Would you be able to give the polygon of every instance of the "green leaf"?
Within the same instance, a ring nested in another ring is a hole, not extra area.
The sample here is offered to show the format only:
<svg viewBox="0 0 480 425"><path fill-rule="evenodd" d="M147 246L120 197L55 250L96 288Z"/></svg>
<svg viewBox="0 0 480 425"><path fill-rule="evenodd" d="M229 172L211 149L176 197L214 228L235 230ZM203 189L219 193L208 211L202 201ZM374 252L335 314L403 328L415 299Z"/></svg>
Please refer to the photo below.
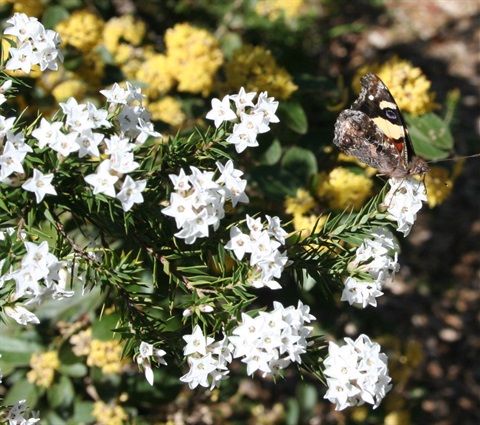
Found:
<svg viewBox="0 0 480 425"><path fill-rule="evenodd" d="M306 134L308 130L308 122L307 117L300 103L292 101L287 101L279 104L278 114L280 118L280 121L286 124L288 128L299 134Z"/></svg>
<svg viewBox="0 0 480 425"><path fill-rule="evenodd" d="M454 141L447 124L437 115L433 113L428 113L419 117L415 117L405 114L409 130L416 153L423 158L430 160L436 160L448 157L453 147Z"/></svg>
<svg viewBox="0 0 480 425"><path fill-rule="evenodd" d="M261 166L252 171L252 176L265 193L275 198L282 200L288 195L293 197L296 193L297 189L304 186L302 182L300 181L293 175L286 170L271 166Z"/></svg>
<svg viewBox="0 0 480 425"><path fill-rule="evenodd" d="M87 375L88 371L88 370L87 366L83 363L76 363L74 364L68 364L70 365L62 364L59 368L59 372L63 374L64 375L74 378L81 378Z"/></svg>
<svg viewBox="0 0 480 425"><path fill-rule="evenodd" d="M57 382L52 385L47 392L47 397L51 406L56 409L64 409L71 405L73 401L75 395L75 391L73 385L71 381L67 376L61 375Z"/></svg>
<svg viewBox="0 0 480 425"><path fill-rule="evenodd" d="M75 407L74 414L69 424L90 423L94 421L94 419L91 414L93 410L94 403L90 401L79 401L75 403Z"/></svg>
<svg viewBox="0 0 480 425"><path fill-rule="evenodd" d="M43 24L47 28L54 28L59 22L68 18L69 14L68 10L61 6L57 5L53 5L48 7L44 13L42 19Z"/></svg>
<svg viewBox="0 0 480 425"><path fill-rule="evenodd" d="M316 389L312 384L304 383L300 383L297 387L297 399L300 402L301 416L302 417L306 418L311 416L316 405L318 401L318 393Z"/></svg>
<svg viewBox="0 0 480 425"><path fill-rule="evenodd" d="M119 313L113 313L115 314L104 315L95 322L92 327L92 337L104 341L108 341L114 339L114 333L113 331L118 325L120 317Z"/></svg>
<svg viewBox="0 0 480 425"><path fill-rule="evenodd" d="M306 186L310 178L317 174L318 172L317 162L314 153L306 149L298 147L292 147L284 155L281 162L282 168L285 169L298 178Z"/></svg>
<svg viewBox="0 0 480 425"><path fill-rule="evenodd" d="M4 331L0 327L1 341L1 352L2 356L0 360L1 364L6 364L18 366L25 366L29 365L30 359L33 352L42 351L42 346L34 342L30 341L24 339L24 336L17 338L6 335Z"/></svg>
<svg viewBox="0 0 480 425"><path fill-rule="evenodd" d="M2 402L3 405L12 405L16 403L20 400L26 399L26 406L35 406L37 403L40 395L38 387L31 383L25 378L16 382L9 390L6 395Z"/></svg>
<svg viewBox="0 0 480 425"><path fill-rule="evenodd" d="M263 164L268 165L273 165L277 163L280 159L282 154L282 147L278 139L275 139L273 142L263 154L260 160Z"/></svg>

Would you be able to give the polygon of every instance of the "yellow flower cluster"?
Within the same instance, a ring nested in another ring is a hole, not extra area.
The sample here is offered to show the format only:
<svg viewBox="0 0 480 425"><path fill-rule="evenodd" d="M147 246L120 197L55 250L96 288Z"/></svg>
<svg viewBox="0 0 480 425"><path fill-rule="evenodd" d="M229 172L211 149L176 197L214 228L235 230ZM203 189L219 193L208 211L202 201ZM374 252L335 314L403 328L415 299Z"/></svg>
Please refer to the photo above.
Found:
<svg viewBox="0 0 480 425"><path fill-rule="evenodd" d="M294 197L287 196L285 201L286 213L294 215L301 215L306 213L312 209L316 204L314 199L309 192L304 189L297 189L296 196Z"/></svg>
<svg viewBox="0 0 480 425"><path fill-rule="evenodd" d="M167 93L174 85L175 81L170 69L170 62L166 55L157 53L152 55L145 61L141 65L136 73L136 80L146 83L147 85L142 91L142 93L146 94L149 99L158 99L160 95Z"/></svg>
<svg viewBox="0 0 480 425"><path fill-rule="evenodd" d="M127 79L133 79L137 70L141 64L140 58L144 55L144 50L139 47L145 36L146 32L146 27L144 22L135 19L130 15L123 15L125 16L111 18L105 24L102 36L102 42L112 56L115 64L121 67Z"/></svg>
<svg viewBox="0 0 480 425"><path fill-rule="evenodd" d="M92 335L91 337L92 332L91 328L87 329L76 334L72 335L70 339L70 343L72 346L72 350L75 355L79 357L81 356L85 356L89 354L91 349Z"/></svg>
<svg viewBox="0 0 480 425"><path fill-rule="evenodd" d="M320 230L326 220L326 216L320 218L316 215L311 213L311 211L317 204L314 198L310 194L309 192L303 189L297 189L296 196L294 197L286 196L285 203L286 212L293 215L293 219L292 221L295 231L299 234L301 239L303 239L309 235L310 235L315 226L316 230Z"/></svg>
<svg viewBox="0 0 480 425"><path fill-rule="evenodd" d="M167 30L165 36L166 54L168 58L171 73L178 83L178 88L179 92L199 93L206 96L210 93L213 85L215 75L218 69L223 63L223 55L220 49L218 40L207 31L203 29L197 28L187 23L181 23Z"/></svg>
<svg viewBox="0 0 480 425"><path fill-rule="evenodd" d="M44 2L37 0L0 0L0 7L8 5L14 5L10 13L12 15L15 13L23 13L30 17L40 17L43 12L45 8Z"/></svg>
<svg viewBox="0 0 480 425"><path fill-rule="evenodd" d="M304 6L305 2L304 0L258 0L255 6L255 12L259 15L267 17L271 21L275 21L283 16L287 19L291 19L299 16L303 6Z"/></svg>
<svg viewBox="0 0 480 425"><path fill-rule="evenodd" d="M373 182L369 178L362 174L357 174L343 167L337 167L329 173L320 173L318 186L316 190L319 197L328 203L329 207L336 209L344 209L352 206L356 211L363 205L371 193Z"/></svg>
<svg viewBox="0 0 480 425"><path fill-rule="evenodd" d="M121 356L123 345L116 340L102 341L94 338L91 342L90 351L87 358L87 365L91 367L95 366L101 368L103 374L110 374L119 373L126 361L122 360Z"/></svg>
<svg viewBox="0 0 480 425"><path fill-rule="evenodd" d="M431 166L429 171L425 176L425 183L427 195L427 201L430 208L433 208L441 203L450 196L453 188L454 181L460 172L464 162L459 162L452 176L446 168L435 166Z"/></svg>
<svg viewBox="0 0 480 425"><path fill-rule="evenodd" d="M431 83L425 76L420 68L414 67L412 63L406 60L401 60L396 56L382 65L376 64L361 68L357 73L357 78L355 79L356 89L360 89L359 83L357 83L362 75L371 72L376 74L386 84L401 110L416 116L424 114L438 108L438 105L434 102L435 94L430 91Z"/></svg>
<svg viewBox="0 0 480 425"><path fill-rule="evenodd" d="M27 374L27 380L35 385L45 387L43 388L48 388L52 385L55 375L55 371L59 368L60 364L57 352L55 351L49 351L44 353L38 352L33 354L30 360L30 364L31 370Z"/></svg>
<svg viewBox="0 0 480 425"><path fill-rule="evenodd" d="M152 115L152 119L161 121L174 127L180 127L185 120L186 120L186 116L182 110L182 104L178 100L171 96L166 96L161 99L155 102L148 103L148 110Z"/></svg>
<svg viewBox="0 0 480 425"><path fill-rule="evenodd" d="M128 419L128 415L122 407L118 405L109 405L101 401L96 401L93 408L92 412L92 416L97 420L96 425L123 425Z"/></svg>
<svg viewBox="0 0 480 425"><path fill-rule="evenodd" d="M286 70L278 66L270 51L258 46L245 45L235 50L232 59L225 66L225 72L226 80L222 88L226 93L236 93L239 87L245 87L246 92L253 91L257 92L268 91L269 95L279 99L287 99L298 87L292 82L292 78Z"/></svg>
<svg viewBox="0 0 480 425"><path fill-rule="evenodd" d="M85 9L75 11L65 20L60 22L55 29L59 34L64 45L69 45L82 52L89 52L101 41L104 25L104 21L95 14Z"/></svg>

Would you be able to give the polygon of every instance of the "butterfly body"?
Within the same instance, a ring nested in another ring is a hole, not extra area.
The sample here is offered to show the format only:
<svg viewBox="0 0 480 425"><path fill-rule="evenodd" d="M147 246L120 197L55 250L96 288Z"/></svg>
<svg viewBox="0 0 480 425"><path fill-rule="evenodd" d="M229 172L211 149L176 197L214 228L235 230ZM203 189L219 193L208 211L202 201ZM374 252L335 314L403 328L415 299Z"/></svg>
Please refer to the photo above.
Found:
<svg viewBox="0 0 480 425"><path fill-rule="evenodd" d="M390 177L403 178L418 174L422 175L429 171L428 164L416 155L402 114L386 85L375 74L367 74L361 78L362 90L357 100L352 104L351 108L341 112L335 125L335 131L334 144L345 153L372 167L378 169L380 173Z"/></svg>

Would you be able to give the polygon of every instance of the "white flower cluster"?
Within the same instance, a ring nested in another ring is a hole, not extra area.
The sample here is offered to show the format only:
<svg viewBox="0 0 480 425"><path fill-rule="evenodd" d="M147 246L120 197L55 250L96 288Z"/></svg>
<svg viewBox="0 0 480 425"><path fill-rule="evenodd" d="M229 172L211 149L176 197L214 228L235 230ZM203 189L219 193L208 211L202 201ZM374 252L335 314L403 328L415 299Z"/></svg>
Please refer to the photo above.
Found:
<svg viewBox="0 0 480 425"><path fill-rule="evenodd" d="M336 410L342 410L347 407L358 406L368 402L377 408L386 394L393 387L390 383L391 379L388 375L387 355L380 352L381 346L377 343L372 343L368 336L362 334L354 341L349 338L344 338L347 344L341 347L331 341L329 345L329 354L324 363L325 367L324 374L327 378L328 390L324 397L336 405Z"/></svg>
<svg viewBox="0 0 480 425"><path fill-rule="evenodd" d="M254 271L251 284L256 288L267 287L271 289L281 289L281 286L274 278L278 279L289 262L286 251L281 252L278 248L285 245L285 239L287 232L281 227L281 223L279 217L274 217L266 216L268 224L265 228L259 217L255 219L247 215L246 218L246 223L249 230L248 234L243 233L238 226L233 226L230 230L230 239L225 248L233 251L238 259L242 260L245 254L250 254L250 265L254 267Z"/></svg>
<svg viewBox="0 0 480 425"><path fill-rule="evenodd" d="M47 29L34 17L29 17L22 13L15 13L14 16L6 21L12 26L5 29L4 34L13 36L17 38L18 43L16 48L12 47L9 50L10 59L6 63L5 68L9 70L16 70L20 69L27 74L30 72L33 65L39 65L41 72L47 69L58 70L58 65L57 60L63 63L63 56L58 47L61 42L59 35L55 31Z"/></svg>
<svg viewBox="0 0 480 425"><path fill-rule="evenodd" d="M5 419L8 421L8 425L32 425L40 422L39 411L36 412L32 411L27 413L27 407L25 404L26 400L24 399L16 403L11 407L9 409Z"/></svg>
<svg viewBox="0 0 480 425"><path fill-rule="evenodd" d="M200 327L196 325L191 335L185 335L183 338L187 344L184 348L184 355L187 356L187 360L190 367L189 372L179 378L183 382L188 383L190 389L195 389L198 385L212 389L220 386L221 381L228 378L228 369L227 364L232 361L231 347L225 334L221 341L215 341L214 338L204 336Z"/></svg>
<svg viewBox="0 0 480 425"><path fill-rule="evenodd" d="M190 167L192 174L188 175L181 169L179 175L169 175L176 191L171 193L169 206L163 209L161 213L175 218L177 228L181 230L174 235L178 238L184 239L187 244L193 244L197 238L209 237L209 227L212 226L214 230L218 229L221 220L225 214L224 205L228 198L234 207L240 202L247 204L249 200L244 191L246 187L247 181L240 178L244 173L234 168L234 163L230 159L226 164L216 163L220 176L214 180L214 171L202 171L193 166Z"/></svg>
<svg viewBox="0 0 480 425"><path fill-rule="evenodd" d="M13 270L1 277L1 283L10 280L14 280L16 284L16 289L13 299L28 298L24 305L35 303L41 304L46 298L51 298L57 300L73 296L73 291L65 290L70 278L65 261L59 261L56 256L50 253L48 243L45 241L38 245L32 242L25 241L24 244L26 251L20 262L20 268ZM20 324L25 325L29 322L34 323L39 323L38 318L32 313L20 305L16 304L15 307L5 306L5 313L14 319Z"/></svg>
<svg viewBox="0 0 480 425"><path fill-rule="evenodd" d="M279 123L279 120L275 113L278 107L278 101L275 101L273 97L269 97L267 92L260 93L257 101L254 105L253 100L257 93L255 92L246 93L243 86L237 95L226 95L222 100L216 99L212 99L211 104L212 110L207 113L206 118L214 120L214 124L217 128L225 121L240 121L234 125L232 134L227 138L227 142L234 145L237 152L239 153L243 151L248 147L254 147L258 146L257 135L270 131L269 123ZM236 112L231 107L231 101L235 102Z"/></svg>
<svg viewBox="0 0 480 425"><path fill-rule="evenodd" d="M280 302L274 302L274 310L270 312L259 312L258 316L253 318L246 314L242 313L242 323L232 331L229 341L234 347L233 358L242 358L241 361L247 365L247 374L251 375L258 370L263 373L263 377L270 375L277 375L279 371L288 367L291 362L301 363L301 355L305 353L309 344L307 340L312 334L313 327L304 325L315 319L309 312L310 308L299 301L297 309L292 306L285 308Z"/></svg>
<svg viewBox="0 0 480 425"><path fill-rule="evenodd" d="M426 190L424 183L420 182L412 177L399 179L393 178L389 179L389 183L391 187L389 191L385 197L384 204L387 205L387 210L393 219L397 221L397 230L401 232L406 236L410 233L411 228L415 221L417 213L423 206L422 201L427 201Z"/></svg>
<svg viewBox="0 0 480 425"><path fill-rule="evenodd" d="M399 247L390 231L382 227L378 227L371 232L373 239L365 239L356 251L356 255L353 261L349 263L348 270L353 273L367 274L371 280L359 280L351 276L345 280L341 301L347 301L351 304L360 304L364 309L367 305L376 306L377 304L376 298L383 295L382 288L384 284L393 280L396 272L400 269L397 260Z"/></svg>
<svg viewBox="0 0 480 425"><path fill-rule="evenodd" d="M154 360L158 364L168 365L167 364L163 357L167 354L164 350L156 348L151 344L142 341L139 348L139 352L137 357L137 361L138 365L143 367L146 379L150 385L153 385L154 380L154 376L153 371L151 365L151 356Z"/></svg>
<svg viewBox="0 0 480 425"><path fill-rule="evenodd" d="M258 370L264 377L268 375L277 375L279 371L286 368L292 362L301 363L301 355L305 353L308 345L307 339L312 335L312 327L304 325L315 319L309 312L309 307L299 302L297 309L292 306L285 308L280 302L275 302L273 312L261 312L254 318L242 312L242 323L232 331L232 335L227 337L224 333L222 341L216 341L210 337L205 337L200 327L196 325L192 334L183 337L187 344L184 348L184 354L190 367L189 372L179 379L187 383L191 389L200 386L213 388L220 386L221 381L228 378L228 364L235 358L242 358L242 362L247 364L247 374L251 375Z"/></svg>
<svg viewBox="0 0 480 425"><path fill-rule="evenodd" d="M139 165L134 159L133 151L137 145L144 143L148 136L161 137L159 133L153 131L153 126L149 120L151 115L141 105L142 96L140 89L127 82L125 90L116 84L111 90L102 90L101 93L105 95L110 103L110 107L115 108L121 103L121 110L116 119L120 128L119 135L115 134L107 138L99 129L111 128L112 124L107 120L108 112L105 108L98 108L90 102L81 105L72 97L60 105L65 116L65 122L50 122L42 118L39 127L32 131L32 135L38 142L38 147L42 149L46 146L54 150L62 157L67 157L74 152L78 153L79 159L88 156L94 158L99 158L104 155L109 155L98 166L95 173L85 176L85 181L93 186L93 191L95 195L100 193L120 200L124 211L128 211L134 204L143 202L142 192L146 186L146 180L135 181L128 174L135 170ZM37 203L41 201L46 193L57 194L51 183L54 174L44 175L39 171L34 169L34 176L21 187L36 193ZM118 194L115 188L120 178L126 174ZM129 105L135 101L139 101L140 105Z"/></svg>

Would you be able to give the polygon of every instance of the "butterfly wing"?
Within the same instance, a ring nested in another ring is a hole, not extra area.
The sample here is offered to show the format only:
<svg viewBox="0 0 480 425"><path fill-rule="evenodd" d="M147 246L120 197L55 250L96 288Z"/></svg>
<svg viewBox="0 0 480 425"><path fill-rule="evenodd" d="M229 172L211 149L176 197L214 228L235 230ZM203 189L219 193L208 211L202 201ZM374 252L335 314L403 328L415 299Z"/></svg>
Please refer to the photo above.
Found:
<svg viewBox="0 0 480 425"><path fill-rule="evenodd" d="M352 108L341 112L335 126L335 134L334 143L344 152L373 167L378 169L384 174L394 177L404 177L414 174L423 174L429 170L427 164L415 155L412 143L402 114L389 90L379 77L373 74L367 74L361 78L362 89L357 100L353 103Z"/></svg>

